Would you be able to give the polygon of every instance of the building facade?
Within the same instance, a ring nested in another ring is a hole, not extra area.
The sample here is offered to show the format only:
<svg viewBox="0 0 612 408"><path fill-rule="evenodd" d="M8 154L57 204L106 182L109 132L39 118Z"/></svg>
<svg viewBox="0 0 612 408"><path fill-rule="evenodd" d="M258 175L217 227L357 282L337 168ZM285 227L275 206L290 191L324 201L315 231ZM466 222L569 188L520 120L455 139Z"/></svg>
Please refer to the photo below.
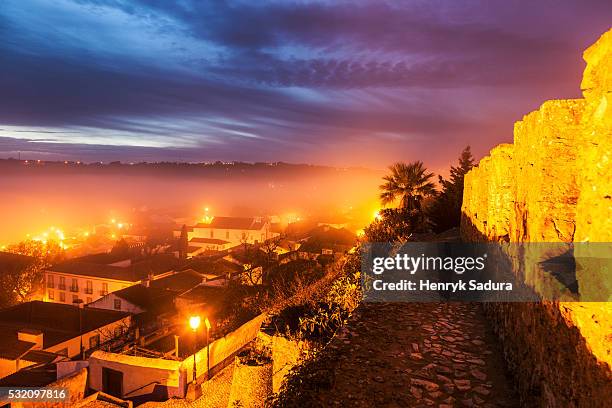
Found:
<svg viewBox="0 0 612 408"><path fill-rule="evenodd" d="M45 293L43 301L68 304L81 303L89 304L113 292L150 280L164 277L173 274L178 261L172 254L161 254L137 261L128 259L118 260L103 256L91 256L74 259L51 267L45 271Z"/></svg>
<svg viewBox="0 0 612 408"><path fill-rule="evenodd" d="M214 245L218 245L222 244L223 249L231 248L244 243L253 244L261 243L280 235L271 231L271 226L270 222L262 217L213 217L209 222L198 223L187 229L189 244L191 247L198 242L193 239L208 239ZM211 243L204 243L208 245Z"/></svg>

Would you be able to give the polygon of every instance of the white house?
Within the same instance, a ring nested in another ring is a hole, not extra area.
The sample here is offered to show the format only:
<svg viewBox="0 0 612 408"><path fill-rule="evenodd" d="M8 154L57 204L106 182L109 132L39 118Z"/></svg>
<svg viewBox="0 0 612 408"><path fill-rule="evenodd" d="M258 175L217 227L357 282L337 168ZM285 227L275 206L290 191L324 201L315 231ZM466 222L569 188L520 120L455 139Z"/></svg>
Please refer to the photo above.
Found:
<svg viewBox="0 0 612 408"><path fill-rule="evenodd" d="M20 304L0 311L0 379L32 364L52 361L56 358L73 358L81 355L81 347L86 351L98 348L100 344L123 335L131 325L131 318L129 313L108 310L84 308L76 306L38 301L33 301Z"/></svg>
<svg viewBox="0 0 612 408"><path fill-rule="evenodd" d="M263 242L279 235L279 234L271 231L271 225L269 221L262 217L213 217L207 222L201 222L187 229L189 245L194 246L197 241L191 241L195 238L202 238L226 241L222 244L224 250L244 243L254 244ZM208 245L212 244L221 245L219 241L211 242L201 243Z"/></svg>
<svg viewBox="0 0 612 408"><path fill-rule="evenodd" d="M229 241L217 238L193 237L188 241L187 258L190 258L209 251L223 251L235 246Z"/></svg>

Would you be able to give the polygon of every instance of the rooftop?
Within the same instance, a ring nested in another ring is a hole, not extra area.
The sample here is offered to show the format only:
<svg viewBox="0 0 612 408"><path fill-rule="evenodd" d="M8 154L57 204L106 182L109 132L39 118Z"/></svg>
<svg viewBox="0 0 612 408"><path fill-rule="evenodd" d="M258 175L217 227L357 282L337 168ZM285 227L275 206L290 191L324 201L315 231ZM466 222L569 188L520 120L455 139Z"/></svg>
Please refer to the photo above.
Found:
<svg viewBox="0 0 612 408"><path fill-rule="evenodd" d="M203 228L226 229L251 230L259 230L265 225L260 219L253 217L214 217L210 223L199 223L195 225L195 228Z"/></svg>
<svg viewBox="0 0 612 408"><path fill-rule="evenodd" d="M198 243L217 244L221 245L229 243L229 241L213 238L201 238L195 237L197 238L193 238L188 242Z"/></svg>
<svg viewBox="0 0 612 408"><path fill-rule="evenodd" d="M51 384L57 380L56 364L50 364L43 366L37 366L39 365L24 368L4 378L0 379L0 387L21 387L25 386L32 387L42 387Z"/></svg>
<svg viewBox="0 0 612 408"><path fill-rule="evenodd" d="M191 269L176 273L172 275L151 281L150 284L151 288L160 288L182 293L202 283L203 279L203 275Z"/></svg>
<svg viewBox="0 0 612 408"><path fill-rule="evenodd" d="M123 299L134 305L139 307L147 311L164 310L168 308L172 303L175 293L164 288L156 287L149 287L139 284L138 284L113 292L114 295Z"/></svg>
<svg viewBox="0 0 612 408"><path fill-rule="evenodd" d="M50 267L48 271L110 279L131 282L137 282L146 278L151 273L156 276L175 269L179 262L172 254L157 254L149 257L134 261L130 265L124 266L110 265L99 261L103 260L104 262L113 261L113 257L107 257L101 256L95 257L89 256L73 259Z"/></svg>
<svg viewBox="0 0 612 408"><path fill-rule="evenodd" d="M179 299L188 301L191 303L197 303L209 305L213 304L217 304L223 300L227 294L227 290L225 287L209 286L198 286L180 295Z"/></svg>
<svg viewBox="0 0 612 408"><path fill-rule="evenodd" d="M65 304L37 301L31 301L8 308L0 310L0 330L2 334L0 338L0 358L14 359L22 355L32 347L34 343L18 340L18 332L24 329L36 329L43 333L43 348L45 349L80 335L94 330L129 316L129 313L110 310L87 308L80 309L76 306ZM80 313L81 315L81 331L79 327Z"/></svg>
<svg viewBox="0 0 612 408"><path fill-rule="evenodd" d="M220 275L226 275L229 273L236 273L241 272L245 269L240 265L221 258L211 259L194 259L189 262L186 267L202 274L219 276Z"/></svg>

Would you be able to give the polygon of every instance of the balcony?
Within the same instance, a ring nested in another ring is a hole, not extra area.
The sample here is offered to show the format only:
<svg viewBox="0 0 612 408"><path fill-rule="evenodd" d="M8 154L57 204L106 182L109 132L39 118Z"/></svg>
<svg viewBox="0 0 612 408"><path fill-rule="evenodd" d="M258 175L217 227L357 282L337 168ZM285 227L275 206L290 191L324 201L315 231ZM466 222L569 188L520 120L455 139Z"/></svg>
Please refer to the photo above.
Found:
<svg viewBox="0 0 612 408"><path fill-rule="evenodd" d="M93 289L91 288L85 288L84 292L86 293L84 294L91 294L89 295L93 294Z"/></svg>
<svg viewBox="0 0 612 408"><path fill-rule="evenodd" d="M70 289L71 292L77 292L79 291L79 287L77 286L71 286Z"/></svg>

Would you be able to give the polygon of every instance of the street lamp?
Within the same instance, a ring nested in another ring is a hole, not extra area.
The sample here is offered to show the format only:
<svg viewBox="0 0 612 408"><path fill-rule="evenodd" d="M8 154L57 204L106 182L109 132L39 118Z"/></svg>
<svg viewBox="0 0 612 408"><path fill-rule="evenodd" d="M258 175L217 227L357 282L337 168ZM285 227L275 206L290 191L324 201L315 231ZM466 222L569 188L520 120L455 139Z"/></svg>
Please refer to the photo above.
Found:
<svg viewBox="0 0 612 408"><path fill-rule="evenodd" d="M201 317L197 315L189 317L189 327L193 330L194 334L194 340L195 348L194 352L193 369L193 380L195 384L197 376L196 365L197 343L197 330L201 324ZM206 338L207 360L207 379L211 378L210 377L210 363L209 340L209 332L211 328L211 324L208 318L205 318L204 323L206 330Z"/></svg>
<svg viewBox="0 0 612 408"><path fill-rule="evenodd" d="M193 330L194 334L194 342L195 348L194 346L193 365L193 381L195 384L197 378L196 365L197 343L197 330L200 326L201 320L200 316L194 315L196 316L191 316L189 319L189 325L192 330Z"/></svg>

